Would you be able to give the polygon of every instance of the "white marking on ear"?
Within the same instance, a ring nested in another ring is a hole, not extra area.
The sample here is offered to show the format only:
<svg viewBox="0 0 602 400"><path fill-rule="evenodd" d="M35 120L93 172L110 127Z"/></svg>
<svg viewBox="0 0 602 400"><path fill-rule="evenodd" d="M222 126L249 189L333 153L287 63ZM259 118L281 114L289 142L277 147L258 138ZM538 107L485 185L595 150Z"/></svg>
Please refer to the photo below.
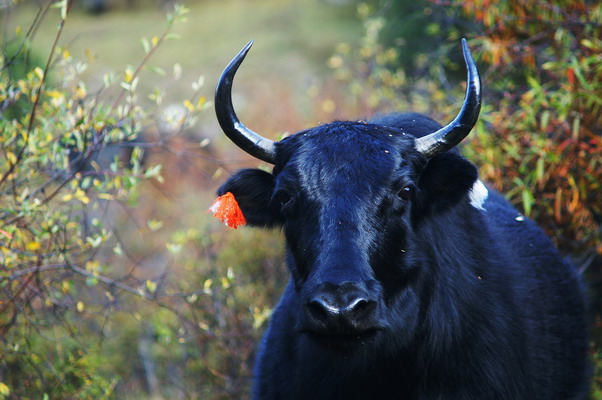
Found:
<svg viewBox="0 0 602 400"><path fill-rule="evenodd" d="M488 196L488 190L481 180L477 180L474 184L469 193L470 204L474 207L478 209L484 211L488 211L483 207L484 203Z"/></svg>

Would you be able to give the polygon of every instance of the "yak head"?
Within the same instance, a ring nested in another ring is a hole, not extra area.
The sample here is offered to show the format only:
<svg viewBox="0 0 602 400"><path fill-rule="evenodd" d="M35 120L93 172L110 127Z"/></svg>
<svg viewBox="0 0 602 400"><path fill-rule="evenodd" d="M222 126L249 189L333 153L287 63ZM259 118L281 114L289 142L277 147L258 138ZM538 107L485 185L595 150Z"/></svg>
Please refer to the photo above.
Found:
<svg viewBox="0 0 602 400"><path fill-rule="evenodd" d="M338 343L361 343L384 332L395 331L397 340L410 337L418 323L421 304L417 284L423 271L424 246L417 244L417 231L431 220L447 212L466 198L477 178L476 169L453 149L469 132L475 124L481 105L480 77L464 40L463 49L468 72L466 96L461 111L451 123L443 127L427 117L417 114L394 114L366 122L335 122L299 132L277 142L271 141L245 127L236 116L231 101L231 86L234 75L250 48L252 41L228 65L220 79L216 93L216 113L222 129L235 144L254 157L274 165L272 173L257 169L244 169L229 178L218 191L218 195L233 192L249 225L260 227L282 227L287 242L287 260L294 287L294 311L297 330L319 342Z"/></svg>

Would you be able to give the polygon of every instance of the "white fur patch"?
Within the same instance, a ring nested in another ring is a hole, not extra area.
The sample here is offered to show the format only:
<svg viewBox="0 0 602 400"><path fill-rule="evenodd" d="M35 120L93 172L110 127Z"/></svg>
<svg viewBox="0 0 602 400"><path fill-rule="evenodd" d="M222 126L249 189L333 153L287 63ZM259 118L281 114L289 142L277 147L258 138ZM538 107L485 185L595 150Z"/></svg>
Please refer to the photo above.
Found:
<svg viewBox="0 0 602 400"><path fill-rule="evenodd" d="M485 212L486 210L483 205L488 196L488 190L481 180L477 180L474 184L469 193L470 204L474 207Z"/></svg>

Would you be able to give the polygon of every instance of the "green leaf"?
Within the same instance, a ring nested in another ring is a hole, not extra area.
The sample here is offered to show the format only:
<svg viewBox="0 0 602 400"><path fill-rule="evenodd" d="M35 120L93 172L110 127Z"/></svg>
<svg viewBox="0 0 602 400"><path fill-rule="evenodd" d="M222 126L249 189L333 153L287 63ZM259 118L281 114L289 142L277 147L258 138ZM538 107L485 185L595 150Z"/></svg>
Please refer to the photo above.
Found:
<svg viewBox="0 0 602 400"><path fill-rule="evenodd" d="M156 231L162 228L163 226L163 222L158 220L150 219L147 223L148 228L152 231Z"/></svg>
<svg viewBox="0 0 602 400"><path fill-rule="evenodd" d="M103 240L104 239L100 236L96 236L98 237L87 237L86 240L93 248L98 248L102 242Z"/></svg>
<svg viewBox="0 0 602 400"><path fill-rule="evenodd" d="M146 65L146 69L147 69L161 76L165 76L166 74L166 72L162 69L158 67L150 65Z"/></svg>
<svg viewBox="0 0 602 400"><path fill-rule="evenodd" d="M144 176L146 178L151 178L159 176L162 166L163 165L158 164L154 166L149 168L145 171Z"/></svg>
<svg viewBox="0 0 602 400"><path fill-rule="evenodd" d="M180 244L166 243L166 247L169 252L173 254L179 253L182 249L182 245Z"/></svg>
<svg viewBox="0 0 602 400"><path fill-rule="evenodd" d="M67 9L68 1L66 0L60 0L51 5L52 8L60 8L60 11L61 19L65 20L67 15Z"/></svg>
<svg viewBox="0 0 602 400"><path fill-rule="evenodd" d="M545 168L545 162L543 157L541 157L537 160L536 167L536 179L538 182L543 180L545 173L544 166Z"/></svg>
<svg viewBox="0 0 602 400"><path fill-rule="evenodd" d="M153 281L149 280L148 279L145 283L147 291L152 294L154 294L157 288L157 283Z"/></svg>
<svg viewBox="0 0 602 400"><path fill-rule="evenodd" d="M151 49L151 45L147 38L143 37L142 39L141 37L141 43L143 47L145 53L147 54L149 53Z"/></svg>
<svg viewBox="0 0 602 400"><path fill-rule="evenodd" d="M105 87L105 88L110 86L115 80L115 74L112 72L108 72L103 75L103 83Z"/></svg>
<svg viewBox="0 0 602 400"><path fill-rule="evenodd" d="M522 195L522 202L523 208L525 215L529 216L531 213L532 207L534 203L534 198L532 193L531 190L527 189L528 188L523 188L521 195Z"/></svg>

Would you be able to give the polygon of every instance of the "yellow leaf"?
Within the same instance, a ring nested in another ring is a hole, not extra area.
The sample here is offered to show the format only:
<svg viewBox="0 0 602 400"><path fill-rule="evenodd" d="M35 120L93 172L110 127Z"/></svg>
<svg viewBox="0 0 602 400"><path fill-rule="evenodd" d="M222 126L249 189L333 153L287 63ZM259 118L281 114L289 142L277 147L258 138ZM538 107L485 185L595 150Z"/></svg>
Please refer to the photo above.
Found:
<svg viewBox="0 0 602 400"><path fill-rule="evenodd" d="M78 301L76 305L76 306L78 312L83 312L83 311L85 307L84 303L82 301Z"/></svg>
<svg viewBox="0 0 602 400"><path fill-rule="evenodd" d="M222 276L221 281L222 288L226 289L230 288L230 284L229 280L225 277L223 277Z"/></svg>
<svg viewBox="0 0 602 400"><path fill-rule="evenodd" d="M35 75L41 80L44 76L44 72L40 67L36 67L34 70Z"/></svg>
<svg viewBox="0 0 602 400"><path fill-rule="evenodd" d="M84 204L88 204L90 201L88 197L87 197L85 193L82 189L79 188L76 190L75 197L76 198Z"/></svg>
<svg viewBox="0 0 602 400"><path fill-rule="evenodd" d="M189 100L185 100L183 103L186 108L191 112L195 111L194 110L194 106Z"/></svg>
<svg viewBox="0 0 602 400"><path fill-rule="evenodd" d="M102 194L98 194L98 198L106 200L114 200L115 198L116 197L112 195L107 193L100 193Z"/></svg>
<svg viewBox="0 0 602 400"><path fill-rule="evenodd" d="M128 83L132 81L134 75L134 71L130 68L126 68L124 75L124 81Z"/></svg>
<svg viewBox="0 0 602 400"><path fill-rule="evenodd" d="M14 153L13 152L9 152L5 154L10 164L13 165L16 163L16 157Z"/></svg>
<svg viewBox="0 0 602 400"><path fill-rule="evenodd" d="M5 383L1 382L0 383L0 395L3 396L8 396L10 393L10 389Z"/></svg>
<svg viewBox="0 0 602 400"><path fill-rule="evenodd" d="M53 91L47 91L46 94L52 98L62 98L63 96L64 95L60 92L56 90L51 90Z"/></svg>
<svg viewBox="0 0 602 400"><path fill-rule="evenodd" d="M153 36L151 40L152 45L155 46L158 44L159 38L157 36Z"/></svg>
<svg viewBox="0 0 602 400"><path fill-rule="evenodd" d="M87 96L87 91L85 86L79 85L75 90L75 98L79 99L84 98Z"/></svg>
<svg viewBox="0 0 602 400"><path fill-rule="evenodd" d="M201 97L200 97L198 101L197 106L199 109L203 107L203 106L206 102L206 98L203 96Z"/></svg>
<svg viewBox="0 0 602 400"><path fill-rule="evenodd" d="M41 247L41 243L34 241L26 244L26 249L30 251L34 251L40 249Z"/></svg>
<svg viewBox="0 0 602 400"><path fill-rule="evenodd" d="M98 270L100 267L100 263L97 261L88 261L85 266L85 269L95 274L96 275L98 274Z"/></svg>

